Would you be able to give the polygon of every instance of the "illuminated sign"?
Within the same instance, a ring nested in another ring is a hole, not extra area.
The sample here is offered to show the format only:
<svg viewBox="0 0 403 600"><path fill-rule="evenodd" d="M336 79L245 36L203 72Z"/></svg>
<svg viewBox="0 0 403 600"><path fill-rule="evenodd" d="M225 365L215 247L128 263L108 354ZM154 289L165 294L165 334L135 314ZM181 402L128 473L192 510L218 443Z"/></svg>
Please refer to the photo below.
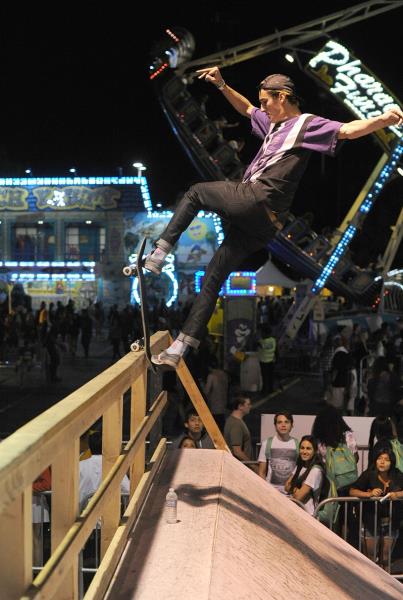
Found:
<svg viewBox="0 0 403 600"><path fill-rule="evenodd" d="M27 199L29 192L25 189L16 187L12 188L0 187L0 209L5 210L16 210L14 211L27 210L28 208L28 203Z"/></svg>
<svg viewBox="0 0 403 600"><path fill-rule="evenodd" d="M232 272L226 280L220 290L219 295L232 296L251 296L256 295L256 272ZM205 271L200 270L195 273L195 293L200 293L205 273Z"/></svg>
<svg viewBox="0 0 403 600"><path fill-rule="evenodd" d="M360 60L354 57L346 47L330 39L318 54L309 61L308 72L319 78L322 84L328 89L356 115L361 119L375 117L400 104L397 98L362 64ZM390 152L396 143L402 136L402 132L397 126L392 126L386 129L376 131L376 135L385 150Z"/></svg>
<svg viewBox="0 0 403 600"><path fill-rule="evenodd" d="M37 200L36 204L39 210L48 209L56 209L67 210L76 209L93 210L98 207L103 210L116 208L121 195L119 191L110 187L100 187L92 188L81 186L72 186L59 189L52 187L39 187L34 189L33 193Z"/></svg>

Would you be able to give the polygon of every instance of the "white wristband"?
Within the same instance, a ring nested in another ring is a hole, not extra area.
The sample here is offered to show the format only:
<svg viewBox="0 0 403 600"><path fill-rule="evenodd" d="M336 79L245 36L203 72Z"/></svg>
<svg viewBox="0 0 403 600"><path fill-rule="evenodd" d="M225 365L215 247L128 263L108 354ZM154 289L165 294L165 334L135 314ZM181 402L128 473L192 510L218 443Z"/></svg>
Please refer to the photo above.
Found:
<svg viewBox="0 0 403 600"><path fill-rule="evenodd" d="M222 82L221 82L216 86L218 90L222 90L226 85L226 83L223 79Z"/></svg>

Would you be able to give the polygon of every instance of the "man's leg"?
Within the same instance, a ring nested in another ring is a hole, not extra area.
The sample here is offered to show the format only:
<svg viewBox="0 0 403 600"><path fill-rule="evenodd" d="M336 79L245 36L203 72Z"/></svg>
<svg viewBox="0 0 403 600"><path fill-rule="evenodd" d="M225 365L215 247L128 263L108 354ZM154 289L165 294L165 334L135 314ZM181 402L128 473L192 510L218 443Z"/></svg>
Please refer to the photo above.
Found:
<svg viewBox="0 0 403 600"><path fill-rule="evenodd" d="M156 249L145 258L145 267L157 274L161 273L166 256L177 242L182 234L201 210L214 212L234 224L248 235L251 230L256 232L256 228L261 229L267 218L262 205L258 206L252 184L244 184L220 181L218 182L207 182L194 185L186 192L180 201L168 225L156 243Z"/></svg>
<svg viewBox="0 0 403 600"><path fill-rule="evenodd" d="M267 242L246 234L238 229L232 228L210 262L203 281L202 289L195 299L189 314L177 338L168 349L152 359L155 364L166 364L175 368L179 363L181 357L188 347L198 348L200 335L208 322L214 310L221 286L230 273L239 266L251 253L265 246Z"/></svg>

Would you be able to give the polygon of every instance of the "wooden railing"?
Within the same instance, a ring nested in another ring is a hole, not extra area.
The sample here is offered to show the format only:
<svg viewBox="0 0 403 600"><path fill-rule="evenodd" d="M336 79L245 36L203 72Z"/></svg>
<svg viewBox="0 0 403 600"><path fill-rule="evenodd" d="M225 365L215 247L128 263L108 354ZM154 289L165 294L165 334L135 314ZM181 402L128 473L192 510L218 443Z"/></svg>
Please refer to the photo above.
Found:
<svg viewBox="0 0 403 600"><path fill-rule="evenodd" d="M167 401L166 392L161 392L146 411L147 387L147 366L144 353L130 353L69 396L24 426L0 444L0 600L29 599L41 599L74 600L78 598L78 570L79 554L98 520L102 521L101 540L101 564L84 598L102 598L125 545L126 541L149 487L166 451L165 440L161 438L145 472L145 439L160 415ZM52 470L51 556L38 576L32 581L32 482L50 465ZM78 512L79 470L79 437L102 416L103 482L82 513ZM182 360L177 372L216 447L222 449L228 449L221 434L185 364ZM131 389L130 428L130 439L122 451L123 395ZM120 482L128 471L130 472L130 500L122 520L120 513ZM152 337L152 353L158 353L170 343L169 332L159 332Z"/></svg>

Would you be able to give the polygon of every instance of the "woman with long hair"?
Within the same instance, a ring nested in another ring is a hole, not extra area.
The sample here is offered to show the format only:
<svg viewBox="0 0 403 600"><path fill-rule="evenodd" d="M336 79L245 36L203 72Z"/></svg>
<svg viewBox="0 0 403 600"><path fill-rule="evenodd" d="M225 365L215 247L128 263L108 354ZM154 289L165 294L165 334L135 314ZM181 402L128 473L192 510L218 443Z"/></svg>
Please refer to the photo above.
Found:
<svg viewBox="0 0 403 600"><path fill-rule="evenodd" d="M372 422L369 436L368 447L368 464L372 461L375 442L387 442L392 449L395 455L396 466L401 472L403 469L403 447L398 438L395 421L390 417L381 415L376 417Z"/></svg>
<svg viewBox="0 0 403 600"><path fill-rule="evenodd" d="M316 439L318 443L318 451L324 463L326 459L326 453L327 447L335 448L341 444L345 444L355 456L357 463L358 459L357 444L353 432L344 419L340 411L332 406L327 405L319 412L314 421L312 428L312 434Z"/></svg>
<svg viewBox="0 0 403 600"><path fill-rule="evenodd" d="M403 498L403 474L396 467L396 460L395 455L388 443L380 440L374 447L372 460L368 469L362 473L358 480L350 487L349 495L360 498L379 498L389 495L389 499L393 501ZM363 508L364 536L365 543L364 548L365 553L370 559L374 559L374 553L381 565L386 568L389 555L392 551L399 534L399 525L402 515L402 503L398 502L393 506L392 515L392 523L390 523L390 511L389 502L378 502L376 530L374 521L375 507L375 502L365 502ZM375 548L375 541L378 546Z"/></svg>
<svg viewBox="0 0 403 600"><path fill-rule="evenodd" d="M324 472L318 452L318 446L315 438L311 435L306 435L301 438L299 448L299 454L296 466L293 472L285 484L285 491L293 497L304 504L307 511L312 515L318 502L324 478Z"/></svg>

